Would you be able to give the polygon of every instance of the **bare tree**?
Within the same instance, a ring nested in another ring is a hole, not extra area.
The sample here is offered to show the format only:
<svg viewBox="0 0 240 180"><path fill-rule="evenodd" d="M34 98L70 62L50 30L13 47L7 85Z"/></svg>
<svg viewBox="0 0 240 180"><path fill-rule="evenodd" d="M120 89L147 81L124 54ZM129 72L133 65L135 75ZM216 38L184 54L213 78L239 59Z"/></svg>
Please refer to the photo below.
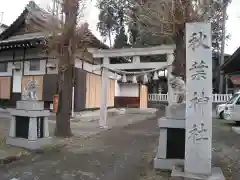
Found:
<svg viewBox="0 0 240 180"><path fill-rule="evenodd" d="M173 74L184 77L185 79L185 61L186 57L185 52L185 24L188 22L193 22L210 21L220 15L222 11L222 7L229 2L228 0L223 2L221 7L216 7L215 5L216 1L212 0L157 0L148 0L143 3L136 4L138 11L137 15L138 25L139 30L143 33L149 32L157 36L164 36L172 40L172 42L176 44L175 59L173 66Z"/></svg>
<svg viewBox="0 0 240 180"><path fill-rule="evenodd" d="M57 113L56 126L55 136L61 136L66 137L71 136L70 119L71 113L70 115L71 110L72 100L73 75L75 63L74 64L75 58L74 56L76 48L76 43L75 39L77 19L78 14L79 2L78 0L64 0L62 3L62 7L65 18L63 25L63 30L60 37L59 50L60 57L58 73L58 85L59 105Z"/></svg>
<svg viewBox="0 0 240 180"><path fill-rule="evenodd" d="M58 95L59 99L58 110L56 114L56 124L55 135L61 137L69 137L72 135L70 125L71 112L72 100L72 88L74 85L75 75L74 77L75 65L76 51L80 46L82 50L86 46L82 43L87 40L83 38L90 38L84 35L87 28L85 24L78 26L79 18L82 14L85 4L85 0L54 0L52 6L52 15L56 18L57 24L51 28L51 35L47 39L46 49L48 53L55 57L59 59L58 70Z"/></svg>

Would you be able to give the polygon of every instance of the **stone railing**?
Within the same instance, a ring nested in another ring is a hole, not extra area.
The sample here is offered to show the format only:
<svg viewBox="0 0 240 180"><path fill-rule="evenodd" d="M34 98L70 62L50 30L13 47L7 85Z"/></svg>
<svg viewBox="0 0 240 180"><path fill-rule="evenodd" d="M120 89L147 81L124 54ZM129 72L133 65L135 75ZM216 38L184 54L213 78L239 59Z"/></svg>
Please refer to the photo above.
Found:
<svg viewBox="0 0 240 180"><path fill-rule="evenodd" d="M148 94L148 101L153 102L167 102L168 100L168 94ZM213 94L213 102L216 103L222 103L228 101L232 96L232 94Z"/></svg>
<svg viewBox="0 0 240 180"><path fill-rule="evenodd" d="M167 102L168 100L168 94L148 94L148 101L154 101Z"/></svg>
<svg viewBox="0 0 240 180"><path fill-rule="evenodd" d="M232 94L213 94L213 102L218 103L227 102L232 96Z"/></svg>

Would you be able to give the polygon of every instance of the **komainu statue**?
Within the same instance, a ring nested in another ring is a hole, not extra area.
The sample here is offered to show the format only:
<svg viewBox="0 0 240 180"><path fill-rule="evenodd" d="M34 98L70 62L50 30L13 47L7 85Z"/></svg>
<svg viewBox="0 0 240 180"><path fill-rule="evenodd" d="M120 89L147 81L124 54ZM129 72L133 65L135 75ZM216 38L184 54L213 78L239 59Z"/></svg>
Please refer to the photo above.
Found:
<svg viewBox="0 0 240 180"><path fill-rule="evenodd" d="M25 86L22 94L22 100L38 100L37 95L36 96L37 89L39 86L36 81L32 80L29 80L26 87Z"/></svg>
<svg viewBox="0 0 240 180"><path fill-rule="evenodd" d="M186 86L184 80L180 77L175 76L171 75L171 77L169 79L169 83L173 91L174 98L175 97L176 97L175 101L177 101L174 103L180 104L185 102L186 98Z"/></svg>

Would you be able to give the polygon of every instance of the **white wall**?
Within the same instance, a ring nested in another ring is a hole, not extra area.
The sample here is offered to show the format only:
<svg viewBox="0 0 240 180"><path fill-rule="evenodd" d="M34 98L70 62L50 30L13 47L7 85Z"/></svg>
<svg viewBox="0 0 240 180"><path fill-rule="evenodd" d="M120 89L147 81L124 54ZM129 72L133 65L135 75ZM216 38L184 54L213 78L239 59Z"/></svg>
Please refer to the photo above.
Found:
<svg viewBox="0 0 240 180"><path fill-rule="evenodd" d="M40 60L40 70L38 71L30 71L30 61L25 61L24 64L24 75L44 75L46 72L46 60Z"/></svg>
<svg viewBox="0 0 240 180"><path fill-rule="evenodd" d="M96 70L94 67L93 69L93 65L87 62L85 62L79 59L76 59L75 62L75 67L86 70L88 72L90 72L96 74L101 75L101 70ZM115 74L111 72L109 72L109 78L114 79L115 79Z"/></svg>
<svg viewBox="0 0 240 180"><path fill-rule="evenodd" d="M23 66L23 62L17 62L21 64L20 65L21 69L19 70L13 70L13 80L12 89L13 87L12 92L15 93L21 93L22 91L22 77L23 73L22 70Z"/></svg>
<svg viewBox="0 0 240 180"><path fill-rule="evenodd" d="M101 70L95 70L92 65L93 64L91 64L87 62L85 62L79 59L76 59L75 62L75 67L78 68L86 70L88 72L90 72L96 74L101 75ZM116 79L115 82L115 96L119 96L121 95L120 93L121 89L120 91L120 86L118 82L117 81ZM120 78L119 74L116 78L115 75L115 74L111 72L109 72L109 78L113 79Z"/></svg>
<svg viewBox="0 0 240 180"><path fill-rule="evenodd" d="M139 84L120 84L120 96L131 97L139 97Z"/></svg>
<svg viewBox="0 0 240 180"><path fill-rule="evenodd" d="M120 88L120 84L116 81L118 80L115 80L115 96L120 96L120 92L121 92Z"/></svg>

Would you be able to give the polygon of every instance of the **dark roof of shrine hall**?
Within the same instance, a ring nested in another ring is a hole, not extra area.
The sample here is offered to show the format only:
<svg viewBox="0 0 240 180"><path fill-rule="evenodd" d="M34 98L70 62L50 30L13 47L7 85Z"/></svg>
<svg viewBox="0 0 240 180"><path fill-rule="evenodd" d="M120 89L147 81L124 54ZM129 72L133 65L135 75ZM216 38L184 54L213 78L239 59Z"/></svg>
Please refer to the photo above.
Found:
<svg viewBox="0 0 240 180"><path fill-rule="evenodd" d="M224 62L224 64L220 67L223 72L224 70L224 73L228 74L238 72L240 72L240 47Z"/></svg>
<svg viewBox="0 0 240 180"><path fill-rule="evenodd" d="M22 41L37 39L41 39L45 38L47 34L46 34L42 32L37 32L35 33L28 33L20 35L11 36L8 38L4 40L0 41L0 44L4 44L17 42Z"/></svg>
<svg viewBox="0 0 240 180"><path fill-rule="evenodd" d="M59 27L60 23L60 20L48 12L38 6L34 1L30 1L18 18L7 28L0 34L0 46L5 46L11 44L35 40L42 40L47 38L45 37L49 37L54 27ZM107 46L97 39L88 28L89 27L85 24L80 27L85 29L81 29L84 33L81 34L83 40L89 39L88 40L87 44L88 43L98 47L105 48L107 48ZM39 26L37 27L41 27L41 31L32 31L30 26L30 30L28 30L21 32L21 28L24 24L27 28L29 24L33 24Z"/></svg>
<svg viewBox="0 0 240 180"><path fill-rule="evenodd" d="M12 37L15 31L19 29L20 26L24 23L29 24L27 23L33 22L39 26L40 26L47 30L50 27L54 27L52 26L57 25L58 20L53 16L44 10L39 7L35 2L31 1L30 1L18 18L6 29L0 34L0 41L8 39L11 35Z"/></svg>

